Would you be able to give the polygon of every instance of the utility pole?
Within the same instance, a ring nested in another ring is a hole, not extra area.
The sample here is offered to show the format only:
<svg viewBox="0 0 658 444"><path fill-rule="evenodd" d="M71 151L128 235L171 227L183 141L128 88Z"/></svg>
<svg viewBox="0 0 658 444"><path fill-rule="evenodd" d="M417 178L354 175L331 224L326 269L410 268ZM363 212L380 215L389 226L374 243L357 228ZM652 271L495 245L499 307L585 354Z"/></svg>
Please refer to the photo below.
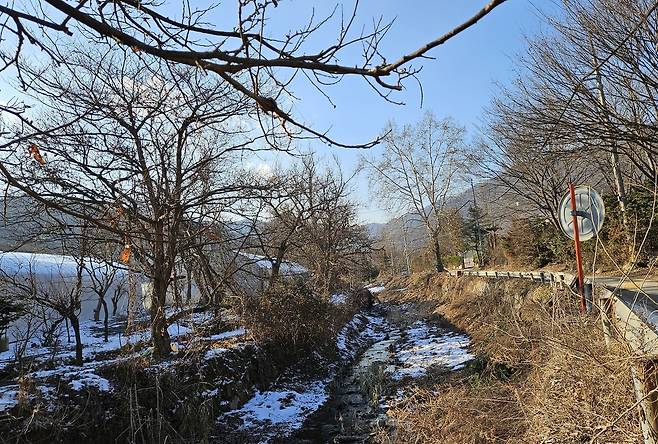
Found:
<svg viewBox="0 0 658 444"><path fill-rule="evenodd" d="M574 239L576 262L577 270L580 312L583 316L586 313L587 309L584 286L584 278L580 238L580 228L578 223L577 208L574 184L569 182L569 190L572 213L572 221L574 229Z"/></svg>
<svg viewBox="0 0 658 444"><path fill-rule="evenodd" d="M478 265L481 266L483 265L483 261L482 244L481 233L479 219L479 209L477 205L476 196L475 194L473 181L474 180L470 179L471 185L472 197L474 213L476 233L476 251L478 259Z"/></svg>

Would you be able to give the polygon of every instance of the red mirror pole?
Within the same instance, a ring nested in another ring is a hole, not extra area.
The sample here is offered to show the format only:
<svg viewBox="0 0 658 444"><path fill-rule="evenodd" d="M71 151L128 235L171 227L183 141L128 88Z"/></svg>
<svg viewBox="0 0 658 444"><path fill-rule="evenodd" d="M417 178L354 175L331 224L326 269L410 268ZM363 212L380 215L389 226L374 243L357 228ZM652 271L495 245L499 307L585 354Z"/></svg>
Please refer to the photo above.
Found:
<svg viewBox="0 0 658 444"><path fill-rule="evenodd" d="M574 235L575 250L577 270L578 280L578 288L580 299L580 314L586 314L586 304L584 292L584 280L580 242L579 229L577 215L577 210L575 198L575 191L574 186L571 182L569 185L569 189L571 200L572 215L573 219Z"/></svg>

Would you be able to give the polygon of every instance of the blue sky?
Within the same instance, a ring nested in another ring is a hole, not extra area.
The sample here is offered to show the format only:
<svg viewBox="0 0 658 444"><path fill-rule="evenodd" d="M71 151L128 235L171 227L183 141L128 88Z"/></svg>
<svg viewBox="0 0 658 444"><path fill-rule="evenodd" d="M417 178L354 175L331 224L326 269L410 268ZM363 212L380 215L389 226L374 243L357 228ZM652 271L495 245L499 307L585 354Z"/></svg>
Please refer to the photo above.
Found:
<svg viewBox="0 0 658 444"><path fill-rule="evenodd" d="M470 138L476 133L485 109L498 90L497 84L509 84L518 68L516 61L526 48L526 38L548 29L544 15L558 13L561 1L543 0L509 0L474 26L443 45L429 52L436 60L422 60L423 69L419 76L423 90L423 104L418 86L412 79L406 83L406 90L391 97L406 104L402 107L382 100L361 78L346 78L336 86L325 89L335 103L336 108L305 82L294 83L294 91L299 98L294 107L296 117L320 130L330 129L331 137L346 143L361 143L373 139L389 121L394 120L401 124L411 123L419 119L429 109L439 117L450 116L467 128ZM360 2L359 17L363 22L379 16L396 20L383 45L383 51L390 61L437 37L471 16L488 1L445 0L423 1L369 0ZM392 216L369 195L366 177L360 177L355 184L356 197L361 203L360 220L370 222L383 222ZM292 29L310 15L312 2L282 3L272 18L274 26ZM319 142L306 144L327 157L337 155L346 170L353 170L364 151L329 148ZM377 155L379 148L374 148L366 155ZM316 3L316 14L323 13ZM329 26L326 37L333 35Z"/></svg>

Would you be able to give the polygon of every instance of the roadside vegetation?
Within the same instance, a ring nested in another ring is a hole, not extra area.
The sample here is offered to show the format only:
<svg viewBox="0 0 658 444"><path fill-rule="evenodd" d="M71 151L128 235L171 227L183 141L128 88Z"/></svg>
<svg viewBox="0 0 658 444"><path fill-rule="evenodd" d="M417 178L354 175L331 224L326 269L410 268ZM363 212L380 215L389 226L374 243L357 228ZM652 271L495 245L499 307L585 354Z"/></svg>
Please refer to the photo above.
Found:
<svg viewBox="0 0 658 444"><path fill-rule="evenodd" d="M387 412L395 424L394 432L382 431L376 439L383 443L430 442L460 443L533 442L577 443L590 442L636 443L642 440L629 370L633 358L620 341L608 348L604 341L599 319L595 316L583 318L578 312L575 297L568 291L515 280L490 281L470 278L439 277L431 273L419 273L409 278L397 278L388 282L389 288L407 288L407 292L389 292L383 297L389 301L421 304L427 315L440 315L468 333L472 341L471 350L475 357L462 372L430 380Z"/></svg>

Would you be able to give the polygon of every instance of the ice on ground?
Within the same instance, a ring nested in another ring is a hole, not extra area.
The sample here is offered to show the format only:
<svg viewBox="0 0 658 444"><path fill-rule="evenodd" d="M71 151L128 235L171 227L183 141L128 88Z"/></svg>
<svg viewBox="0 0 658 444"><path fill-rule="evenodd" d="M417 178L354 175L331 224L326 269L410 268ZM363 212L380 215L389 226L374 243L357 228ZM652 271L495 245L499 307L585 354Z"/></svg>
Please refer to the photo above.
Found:
<svg viewBox="0 0 658 444"><path fill-rule="evenodd" d="M377 294L382 292L385 291L386 288L383 286L375 286L371 287L367 287L371 294Z"/></svg>
<svg viewBox="0 0 658 444"><path fill-rule="evenodd" d="M473 359L473 357L468 350L469 338L465 335L451 332L428 326L424 321L418 321L405 331L406 337L401 344L396 347L396 359L399 363L391 378L398 380L408 377L421 377L427 374L429 368L435 366L441 366L456 370L463 367L465 363Z"/></svg>
<svg viewBox="0 0 658 444"><path fill-rule="evenodd" d="M335 305L342 305L346 303L348 299L347 295L343 293L335 293L337 294L332 294L329 299L329 303Z"/></svg>
<svg viewBox="0 0 658 444"><path fill-rule="evenodd" d="M18 402L19 389L18 385L9 385L0 388L0 412L4 412L14 407Z"/></svg>
<svg viewBox="0 0 658 444"><path fill-rule="evenodd" d="M265 426L272 431L262 433L263 442L268 442L276 436L287 435L301 427L305 419L323 405L328 400L328 380L321 380L308 383L301 389L295 389L258 392L239 409L227 413L223 417L236 416L242 420L242 428L246 430L255 429Z"/></svg>

